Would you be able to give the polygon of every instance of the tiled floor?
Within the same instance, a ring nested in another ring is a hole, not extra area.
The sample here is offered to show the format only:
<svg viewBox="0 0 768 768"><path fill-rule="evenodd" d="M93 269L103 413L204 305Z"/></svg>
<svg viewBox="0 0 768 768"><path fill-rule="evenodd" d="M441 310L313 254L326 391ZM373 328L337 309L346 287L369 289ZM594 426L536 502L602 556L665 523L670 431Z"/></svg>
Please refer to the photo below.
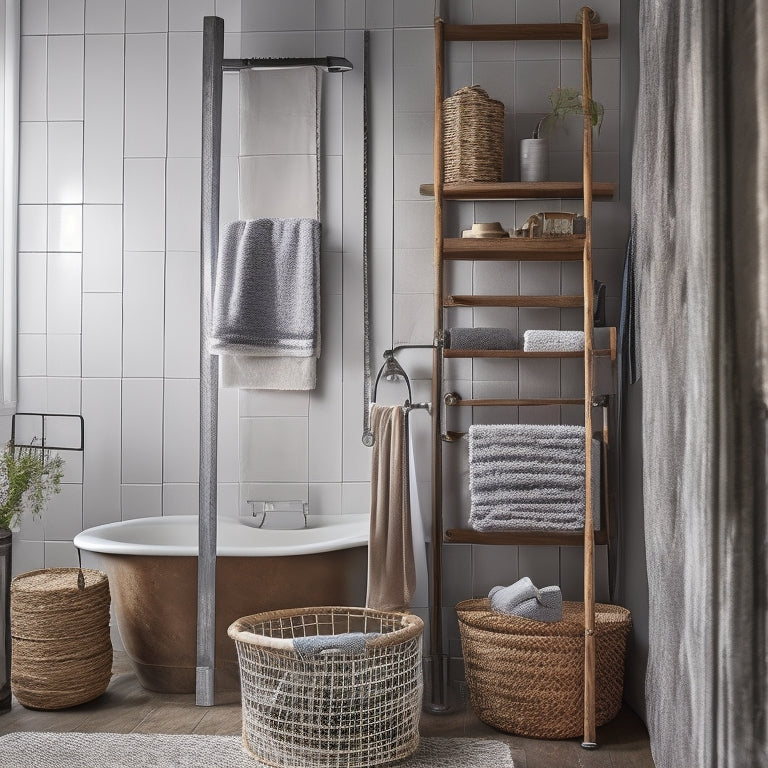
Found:
<svg viewBox="0 0 768 768"><path fill-rule="evenodd" d="M209 708L196 707L193 694L159 694L144 690L138 683L124 655L117 652L112 680L106 693L94 702L58 712L29 711L14 701L12 711L0 717L0 735L15 731L185 733L235 735L240 733L240 704L237 695L219 695L216 706ZM460 692L454 692L451 712L442 715L422 714L420 732L426 736L495 738L509 743L516 768L653 768L647 732L637 716L625 706L614 721L598 729L599 748L594 751L583 750L578 739L559 741L532 740L503 734L478 720Z"/></svg>

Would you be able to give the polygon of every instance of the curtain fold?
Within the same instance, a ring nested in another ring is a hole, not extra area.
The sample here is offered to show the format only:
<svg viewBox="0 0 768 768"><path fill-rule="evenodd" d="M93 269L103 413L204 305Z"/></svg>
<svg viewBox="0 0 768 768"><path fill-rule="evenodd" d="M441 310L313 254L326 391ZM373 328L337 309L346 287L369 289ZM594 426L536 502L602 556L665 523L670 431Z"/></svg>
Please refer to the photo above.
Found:
<svg viewBox="0 0 768 768"><path fill-rule="evenodd" d="M766 226L768 222L766 32L766 0L642 0L640 12L640 86L633 166L633 235L639 370L643 381L643 484L649 595L649 654L645 696L652 749L657 768L768 766L765 746L766 668L765 426L768 296Z"/></svg>

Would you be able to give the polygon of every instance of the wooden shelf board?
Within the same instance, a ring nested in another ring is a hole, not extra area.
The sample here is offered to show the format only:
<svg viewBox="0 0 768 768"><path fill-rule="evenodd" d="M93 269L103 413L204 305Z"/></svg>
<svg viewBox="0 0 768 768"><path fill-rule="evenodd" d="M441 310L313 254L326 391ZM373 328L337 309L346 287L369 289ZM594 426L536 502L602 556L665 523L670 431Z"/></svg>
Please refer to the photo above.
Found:
<svg viewBox="0 0 768 768"><path fill-rule="evenodd" d="M580 295L575 296L561 295L480 295L448 295L444 302L444 307L539 307L562 308L575 308L584 306L584 297Z"/></svg>
<svg viewBox="0 0 768 768"><path fill-rule="evenodd" d="M534 352L527 352L518 349L512 350L459 349L451 349L447 348L442 351L445 358L584 358L584 351ZM611 349L596 349L592 351L594 356L611 356L612 352Z"/></svg>
<svg viewBox="0 0 768 768"><path fill-rule="evenodd" d="M560 199L579 199L583 197L583 182L551 182L481 182L451 183L443 185L443 198L460 200L497 199L533 199L537 198ZM593 198L612 198L615 192L615 184L611 182L592 182ZM421 184L419 193L424 196L434 196L434 184Z"/></svg>
<svg viewBox="0 0 768 768"><path fill-rule="evenodd" d="M553 238L495 238L491 239L473 238L443 238L443 259L448 260L517 260L521 261L530 260L551 261L582 260L585 240L584 236L566 236Z"/></svg>
<svg viewBox="0 0 768 768"><path fill-rule="evenodd" d="M584 405L584 398L537 398L519 399L489 398L487 399L460 399L455 402L445 403L450 407L456 407L465 406L469 407L490 406L506 406L523 407L527 406L564 405Z"/></svg>
<svg viewBox="0 0 768 768"><path fill-rule="evenodd" d="M464 25L444 24L443 28L444 40L450 42L466 41L471 42L529 40L581 40L582 34L582 25L578 23L552 23L548 24L494 24ZM604 23L591 24L592 39L607 39L609 34L608 25Z"/></svg>
<svg viewBox="0 0 768 768"><path fill-rule="evenodd" d="M446 529L444 539L447 543L460 543L498 545L538 545L561 546L583 546L584 540L584 535L582 531L566 531L556 532L534 531L514 531L482 532L469 529ZM608 539L606 531L602 529L594 532L594 544L608 544Z"/></svg>

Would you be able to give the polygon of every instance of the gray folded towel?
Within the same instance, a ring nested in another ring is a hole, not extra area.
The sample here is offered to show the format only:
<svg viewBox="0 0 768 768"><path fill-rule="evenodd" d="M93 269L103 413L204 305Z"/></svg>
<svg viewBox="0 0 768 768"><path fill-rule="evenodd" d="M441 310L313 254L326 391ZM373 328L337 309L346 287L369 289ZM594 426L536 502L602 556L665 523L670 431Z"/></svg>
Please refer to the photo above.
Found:
<svg viewBox="0 0 768 768"><path fill-rule="evenodd" d="M445 339L445 348L460 349L475 349L498 350L515 349L517 342L515 333L510 328L484 327L457 327L447 329Z"/></svg>
<svg viewBox="0 0 768 768"><path fill-rule="evenodd" d="M217 264L212 319L211 353L272 357L318 357L320 352L319 289L320 222L309 218L242 219L227 224L223 231Z"/></svg>
<svg viewBox="0 0 768 768"><path fill-rule="evenodd" d="M365 633L359 632L352 632L332 635L319 635L294 638L294 649L297 654L304 657L315 656L324 653L335 653L348 655L361 654L366 651L366 641L380 636L380 633L374 632Z"/></svg>
<svg viewBox="0 0 768 768"><path fill-rule="evenodd" d="M584 331L541 330L526 330L523 335L523 349L527 352L547 352L584 351ZM593 341L593 348L598 349L608 349L610 344L610 328L594 328Z"/></svg>
<svg viewBox="0 0 768 768"><path fill-rule="evenodd" d="M540 589L536 588L529 577L524 577L508 587L496 586L489 591L490 605L492 610L537 621L552 622L560 621L562 617L562 594L559 586L550 586Z"/></svg>

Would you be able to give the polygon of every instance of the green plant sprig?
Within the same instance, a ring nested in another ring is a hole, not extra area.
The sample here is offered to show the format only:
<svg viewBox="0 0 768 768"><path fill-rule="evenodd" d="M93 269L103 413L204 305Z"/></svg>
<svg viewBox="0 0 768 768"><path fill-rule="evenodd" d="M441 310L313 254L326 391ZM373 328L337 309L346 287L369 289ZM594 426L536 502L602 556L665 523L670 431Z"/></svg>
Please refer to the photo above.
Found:
<svg viewBox="0 0 768 768"><path fill-rule="evenodd" d="M0 528L12 528L17 525L25 511L31 512L33 518L38 518L51 497L59 492L63 473L63 460L60 455L52 455L48 450L34 446L18 447L9 441L0 459Z"/></svg>
<svg viewBox="0 0 768 768"><path fill-rule="evenodd" d="M599 133L604 115L604 106L590 98L584 106L582 94L578 89L567 87L560 87L553 90L549 97L552 107L552 111L538 122L531 137L538 139L549 133L559 124L564 123L566 116L572 114L588 114L592 125L597 127Z"/></svg>

